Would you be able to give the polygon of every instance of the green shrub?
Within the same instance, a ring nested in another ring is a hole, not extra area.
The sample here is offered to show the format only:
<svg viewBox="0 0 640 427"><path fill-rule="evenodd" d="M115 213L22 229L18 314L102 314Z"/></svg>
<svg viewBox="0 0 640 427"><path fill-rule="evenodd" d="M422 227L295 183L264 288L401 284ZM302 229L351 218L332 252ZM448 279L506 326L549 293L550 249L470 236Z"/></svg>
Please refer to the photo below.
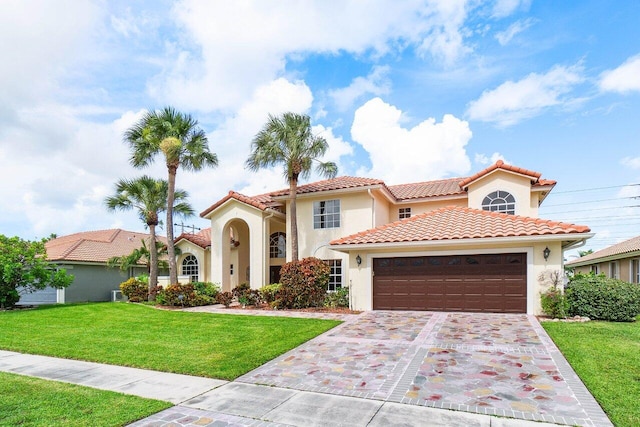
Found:
<svg viewBox="0 0 640 427"><path fill-rule="evenodd" d="M0 292L0 307L12 307L16 305L20 299L20 295L16 289L5 289Z"/></svg>
<svg viewBox="0 0 640 427"><path fill-rule="evenodd" d="M250 291L250 285L248 282L244 282L233 288L232 291L231 291L234 297L238 298L242 295Z"/></svg>
<svg viewBox="0 0 640 427"><path fill-rule="evenodd" d="M328 292L325 298L323 305L324 307L333 308L349 308L349 289L346 287L342 287L333 292Z"/></svg>
<svg viewBox="0 0 640 427"><path fill-rule="evenodd" d="M119 287L123 295L127 297L130 302L140 302L148 300L148 285L145 283L135 278L131 278L126 281L121 283Z"/></svg>
<svg viewBox="0 0 640 427"><path fill-rule="evenodd" d="M282 285L279 283L273 283L275 284L265 285L259 290L260 294L261 300L271 305L276 299L276 295Z"/></svg>
<svg viewBox="0 0 640 427"><path fill-rule="evenodd" d="M588 317L595 320L622 321L633 321L640 313L640 286L615 279L611 279L601 276L579 274L572 278L566 290L566 295L569 306L569 315L573 316L578 315Z"/></svg>
<svg viewBox="0 0 640 427"><path fill-rule="evenodd" d="M297 261L293 261L285 264L281 270L281 282L282 286L276 294L276 299L274 306L277 308L300 308L317 307L322 306L326 296L326 291L329 280L330 272L330 267L320 259L311 257Z"/></svg>
<svg viewBox="0 0 640 427"><path fill-rule="evenodd" d="M192 307L212 304L214 300L212 297L203 294L196 290L194 283L190 283L186 284L176 284L167 286L167 288L160 290L156 296L156 301L158 304L172 306Z"/></svg>
<svg viewBox="0 0 640 427"><path fill-rule="evenodd" d="M552 288L541 294L541 304L543 312L548 316L555 318L566 318L567 316L569 305L566 297L560 289Z"/></svg>
<svg viewBox="0 0 640 427"><path fill-rule="evenodd" d="M193 282L194 287L196 292L202 295L207 296L215 300L216 297L220 290L220 286L216 284L209 282Z"/></svg>
<svg viewBox="0 0 640 427"><path fill-rule="evenodd" d="M229 307L230 305L233 300L233 294L228 291L224 291L226 292L221 292L217 295L216 299L218 303L223 304L225 307Z"/></svg>

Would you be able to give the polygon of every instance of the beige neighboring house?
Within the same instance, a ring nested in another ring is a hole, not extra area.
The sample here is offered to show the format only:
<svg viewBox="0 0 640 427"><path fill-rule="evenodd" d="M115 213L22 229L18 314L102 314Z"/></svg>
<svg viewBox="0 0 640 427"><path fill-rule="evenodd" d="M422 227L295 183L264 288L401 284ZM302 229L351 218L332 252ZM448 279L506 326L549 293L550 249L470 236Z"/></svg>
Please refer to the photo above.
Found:
<svg viewBox="0 0 640 427"><path fill-rule="evenodd" d="M358 310L437 310L446 311L540 313L540 294L543 289L537 278L543 271L563 271L564 250L581 245L592 236L587 226L538 219L538 208L555 185L555 181L542 179L540 173L498 162L472 176L398 185L388 185L382 180L344 176L299 186L297 200L299 244L299 258L314 256L325 260L331 267L330 290L349 286L351 307ZM181 263L190 253L197 262L199 277L221 284L224 291L246 281L254 288L278 281L280 267L291 257L288 188L252 197L231 191L200 214L212 224L206 242L181 236L177 241L182 251Z"/></svg>
<svg viewBox="0 0 640 427"><path fill-rule="evenodd" d="M618 279L633 283L640 283L640 236L637 236L580 258L570 261L565 264L566 267L574 268L574 272L585 273L593 272L596 274L604 274L606 277Z"/></svg>
<svg viewBox="0 0 640 427"><path fill-rule="evenodd" d="M63 303L95 301L110 301L112 297L112 291L119 289L119 284L131 277L147 273L147 266L141 265L132 268L125 273L116 268L107 268L107 260L115 256L127 255L142 246L143 239L148 244L149 234L118 229L81 232L55 238L45 243L48 260L74 276L74 282L65 289L59 289L49 288L29 294L23 294L19 304L40 304ZM166 242L165 237L159 237L160 241Z"/></svg>

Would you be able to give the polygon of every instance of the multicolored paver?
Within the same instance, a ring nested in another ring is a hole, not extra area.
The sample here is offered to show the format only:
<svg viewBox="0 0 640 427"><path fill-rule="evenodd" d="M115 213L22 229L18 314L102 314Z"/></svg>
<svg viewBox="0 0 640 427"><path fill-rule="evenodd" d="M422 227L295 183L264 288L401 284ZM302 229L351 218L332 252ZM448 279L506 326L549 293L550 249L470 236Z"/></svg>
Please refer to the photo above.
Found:
<svg viewBox="0 0 640 427"><path fill-rule="evenodd" d="M521 315L376 311L349 318L344 324L241 377L236 381L417 405L571 425L594 426L612 425L533 316Z"/></svg>

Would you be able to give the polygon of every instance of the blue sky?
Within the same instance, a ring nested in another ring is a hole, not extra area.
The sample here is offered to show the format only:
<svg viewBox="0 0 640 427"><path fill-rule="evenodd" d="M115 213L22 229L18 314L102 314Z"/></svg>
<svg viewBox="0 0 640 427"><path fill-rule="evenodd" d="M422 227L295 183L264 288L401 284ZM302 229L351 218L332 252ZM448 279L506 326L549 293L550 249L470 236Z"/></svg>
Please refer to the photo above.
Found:
<svg viewBox="0 0 640 427"><path fill-rule="evenodd" d="M194 208L200 212L232 189L251 195L285 187L280 170L251 173L243 169L252 138L270 114L292 111L310 114L316 132L331 143L327 159L338 162L340 174L378 177L391 184L470 175L498 160L541 172L559 183L541 208L541 217L589 225L597 235L585 247L597 249L640 234L640 185L640 133L640 3L636 1L592 1L570 2L524 0L340 1L135 1L25 0L1 2L0 132L0 233L30 238L102 228L143 229L135 213L108 213L102 204L117 179L147 173L164 178L166 173L160 161L148 170L133 170L121 134L146 110L171 105L196 117L208 135L211 149L219 155L220 167L195 174L179 172L178 186L189 191ZM195 216L187 221L203 228L207 222Z"/></svg>

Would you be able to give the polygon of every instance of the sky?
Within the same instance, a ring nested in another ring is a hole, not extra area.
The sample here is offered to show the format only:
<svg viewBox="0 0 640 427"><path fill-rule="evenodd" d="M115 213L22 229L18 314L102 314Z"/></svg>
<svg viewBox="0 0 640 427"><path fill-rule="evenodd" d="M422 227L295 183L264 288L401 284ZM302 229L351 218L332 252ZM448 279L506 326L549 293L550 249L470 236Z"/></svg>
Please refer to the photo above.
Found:
<svg viewBox="0 0 640 427"><path fill-rule="evenodd" d="M252 139L270 115L291 111L310 115L315 134L326 138L330 148L324 159L338 163L339 175L374 177L395 184L471 175L498 160L542 173L542 177L559 181L539 211L542 218L588 225L596 235L582 249L599 249L640 234L640 2L633 0L538 1L534 0L347 0L165 1L3 0L0 7L0 234L31 239L109 228L145 230L135 212L107 212L104 202L118 180L147 174L166 179L166 169L160 156L149 169L133 169L122 133L148 111L170 105L197 118L219 160L219 167L194 173L178 170L177 186L189 192L191 205L199 213L232 190L252 195L287 187L280 169L249 172L244 166ZM199 228L209 224L197 215L183 221Z"/></svg>

